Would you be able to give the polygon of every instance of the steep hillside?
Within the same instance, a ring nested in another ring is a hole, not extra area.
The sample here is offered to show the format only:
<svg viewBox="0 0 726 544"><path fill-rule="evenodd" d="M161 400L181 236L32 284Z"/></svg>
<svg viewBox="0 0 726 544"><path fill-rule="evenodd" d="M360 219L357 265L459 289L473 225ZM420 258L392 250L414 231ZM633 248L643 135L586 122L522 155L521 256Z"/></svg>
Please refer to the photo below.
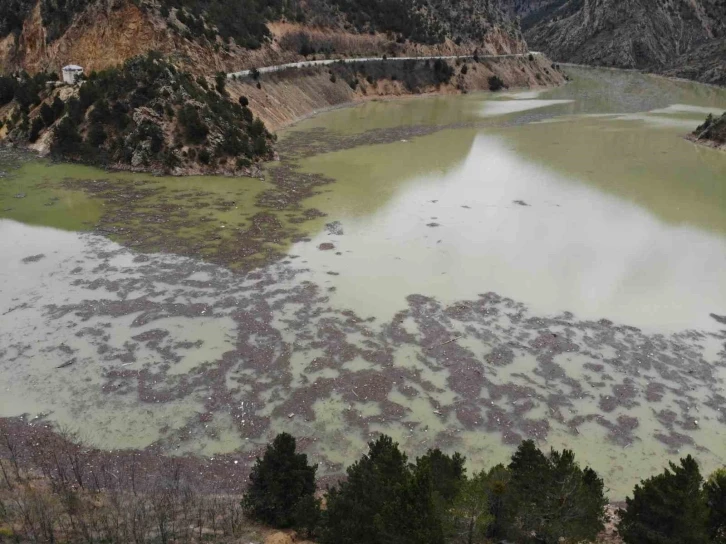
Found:
<svg viewBox="0 0 726 544"><path fill-rule="evenodd" d="M726 84L726 2L718 0L501 0L509 14L520 17L525 36L532 49L543 51L557 61L641 69L686 77L717 84Z"/></svg>
<svg viewBox="0 0 726 544"><path fill-rule="evenodd" d="M261 75L257 80L246 78L231 81L227 86L230 97L246 97L253 113L262 120L269 129L275 131L317 111L339 105L384 97L394 97L428 93L449 94L482 90L497 90L503 87L524 87L533 88L561 85L566 76L543 55L496 59L472 59L457 62L431 61L382 61L354 63L335 63L331 65L279 71Z"/></svg>
<svg viewBox="0 0 726 544"><path fill-rule="evenodd" d="M80 64L88 71L117 65L128 58L156 50L195 72L210 74L300 60L311 55L334 57L355 55L426 53L433 54L470 53L475 49L488 53L523 52L526 46L518 29L491 0L465 0L455 3L444 0L274 0L263 2L244 0L229 2L218 0L0 0L0 70L5 74L22 68L32 73L44 70L56 70L68 63Z"/></svg>
<svg viewBox="0 0 726 544"><path fill-rule="evenodd" d="M254 162L272 158L272 138L261 120L255 119L247 104L229 100L224 74L211 87L206 79L180 71L157 53L128 60L123 66L94 73L80 85L65 85L55 81L55 74L42 72L33 76L0 76L0 123L2 139L21 145L27 144L40 152L49 152L56 158L132 170L159 171L181 174L200 173L249 174Z"/></svg>

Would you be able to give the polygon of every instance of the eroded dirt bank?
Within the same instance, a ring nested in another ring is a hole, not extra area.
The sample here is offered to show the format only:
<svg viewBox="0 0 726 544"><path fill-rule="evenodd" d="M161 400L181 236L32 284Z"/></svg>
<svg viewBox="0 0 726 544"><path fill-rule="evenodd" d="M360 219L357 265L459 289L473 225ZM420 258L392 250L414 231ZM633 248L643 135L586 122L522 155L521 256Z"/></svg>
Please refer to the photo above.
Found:
<svg viewBox="0 0 726 544"><path fill-rule="evenodd" d="M564 73L547 58L540 54L527 57L471 60L467 61L445 61L451 75L446 72L447 68L436 68L435 61L386 61L292 69L260 76L258 80L247 78L231 81L227 88L234 100L244 96L248 98L252 112L264 121L270 131L278 130L320 110L371 99L428 94L452 94L475 91L488 90L492 87L492 77L496 77L507 87L520 87L539 88L560 85L567 79Z"/></svg>

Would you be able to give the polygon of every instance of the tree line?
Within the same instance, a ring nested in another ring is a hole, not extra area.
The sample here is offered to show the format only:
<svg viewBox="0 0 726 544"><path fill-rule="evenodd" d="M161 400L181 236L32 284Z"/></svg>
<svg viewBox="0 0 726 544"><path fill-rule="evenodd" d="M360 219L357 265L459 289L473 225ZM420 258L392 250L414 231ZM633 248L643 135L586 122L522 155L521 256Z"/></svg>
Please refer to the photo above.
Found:
<svg viewBox="0 0 726 544"><path fill-rule="evenodd" d="M507 463L469 474L464 456L433 449L413 460L389 437L384 435L369 443L367 453L347 468L346 475L335 485L320 490L317 485L317 466L297 450L296 438L284 433L277 436L254 463L247 479L242 469L221 472L190 457L165 457L142 452L104 453L83 443L76 434L0 420L0 542L162 543L236 542L254 539L260 525L282 529L293 529L320 544L469 544L502 541L529 543L589 542L596 539L607 520L604 482L592 468L582 468L570 450L542 452L533 441L522 442ZM726 469L717 470L705 481L695 460L690 455L637 485L618 514L617 530L625 544L726 544Z"/></svg>
<svg viewBox="0 0 726 544"><path fill-rule="evenodd" d="M279 434L253 466L242 506L253 519L278 528L294 528L323 544L409 544L480 543L502 540L543 544L594 541L606 522L604 482L591 467L581 468L571 450L543 452L531 440L522 442L508 463L468 475L464 458L458 452L450 456L434 448L412 462L390 437L383 435L369 444L369 452L347 469L345 479L321 494L315 486L317 466L308 464L307 456L297 452L295 438L285 433ZM726 544L726 469L718 470L705 482L696 461L689 455L660 474L640 482L619 512L618 531L625 544Z"/></svg>

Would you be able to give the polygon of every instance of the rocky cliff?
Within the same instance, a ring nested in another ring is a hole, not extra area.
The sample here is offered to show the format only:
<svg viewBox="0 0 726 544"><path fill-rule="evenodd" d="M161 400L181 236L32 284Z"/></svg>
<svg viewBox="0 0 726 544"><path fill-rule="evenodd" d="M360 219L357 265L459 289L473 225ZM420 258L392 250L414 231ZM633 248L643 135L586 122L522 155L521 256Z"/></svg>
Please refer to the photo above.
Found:
<svg viewBox="0 0 726 544"><path fill-rule="evenodd" d="M717 0L502 0L503 6L510 15L520 18L525 36L532 49L544 51L556 61L639 69L695 79L716 84L726 84L726 1Z"/></svg>

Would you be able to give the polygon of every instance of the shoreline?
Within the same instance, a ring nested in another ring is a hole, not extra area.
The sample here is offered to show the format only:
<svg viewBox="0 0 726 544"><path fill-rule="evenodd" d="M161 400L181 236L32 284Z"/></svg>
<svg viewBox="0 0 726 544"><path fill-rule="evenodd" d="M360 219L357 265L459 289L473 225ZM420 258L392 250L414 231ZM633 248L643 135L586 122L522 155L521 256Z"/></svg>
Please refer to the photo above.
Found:
<svg viewBox="0 0 726 544"><path fill-rule="evenodd" d="M697 145L711 149L716 151L720 151L726 153L726 144L719 144L714 141L706 139L700 139L692 134L688 134L683 138Z"/></svg>
<svg viewBox="0 0 726 544"><path fill-rule="evenodd" d="M274 134L285 131L298 123L325 112L354 106L365 102L466 94L474 92L491 92L491 78L497 78L504 89L549 89L564 84L568 79L546 56L539 54L505 55L466 60L462 57L448 58L441 63L447 70L441 70L438 61L431 65L431 58L393 63L388 60L370 61L359 65L356 58L344 63L333 63L276 70L263 73L258 80L233 78L227 78L228 99L235 103L243 97L248 98L250 110ZM274 149L274 158L242 168L218 167L206 168L198 161L193 165L168 170L158 161L143 167L120 163L103 164L80 160L51 158L52 162L87 165L111 172L128 172L158 176L182 177L210 176L265 179L262 170L265 166L279 161L278 151ZM21 143L1 139L0 145L34 154L39 158L49 158L49 137L44 137L33 143ZM440 79L442 71L447 74L445 79Z"/></svg>
<svg viewBox="0 0 726 544"><path fill-rule="evenodd" d="M660 73L643 70L635 68L625 68L609 66L593 65L589 65L565 62L557 62L560 66L569 67L591 69L597 69L613 71L620 71L640 74L659 78L671 81L685 83L692 83L722 90L726 89L726 86L705 82L698 81L698 80L666 75Z"/></svg>
<svg viewBox="0 0 726 544"><path fill-rule="evenodd" d="M273 132L277 132L320 113L373 100L384 100L404 98L455 95L492 90L493 81L499 81L500 87L493 90L523 88L553 88L564 83L567 79L552 61L541 55L531 57L506 57L473 61L443 62L445 69L429 60L394 63L387 60L377 62L334 64L283 70L261 75L258 81L250 78L229 80L226 88L233 100L244 98L248 100L250 109Z"/></svg>
<svg viewBox="0 0 726 544"><path fill-rule="evenodd" d="M479 89L471 91L457 94L437 91L406 95L371 96L340 104L337 104L314 110L309 113L278 127L275 131L275 134L288 132L297 124L325 113L354 107L371 102L394 102L398 101L423 99L446 96L481 95L489 94L494 95L501 94L501 91L493 91L485 89ZM563 84L537 87L518 86L505 89L506 92L523 92L528 90L544 92L567 84L567 80ZM268 164L276 161L268 161L263 164Z"/></svg>

